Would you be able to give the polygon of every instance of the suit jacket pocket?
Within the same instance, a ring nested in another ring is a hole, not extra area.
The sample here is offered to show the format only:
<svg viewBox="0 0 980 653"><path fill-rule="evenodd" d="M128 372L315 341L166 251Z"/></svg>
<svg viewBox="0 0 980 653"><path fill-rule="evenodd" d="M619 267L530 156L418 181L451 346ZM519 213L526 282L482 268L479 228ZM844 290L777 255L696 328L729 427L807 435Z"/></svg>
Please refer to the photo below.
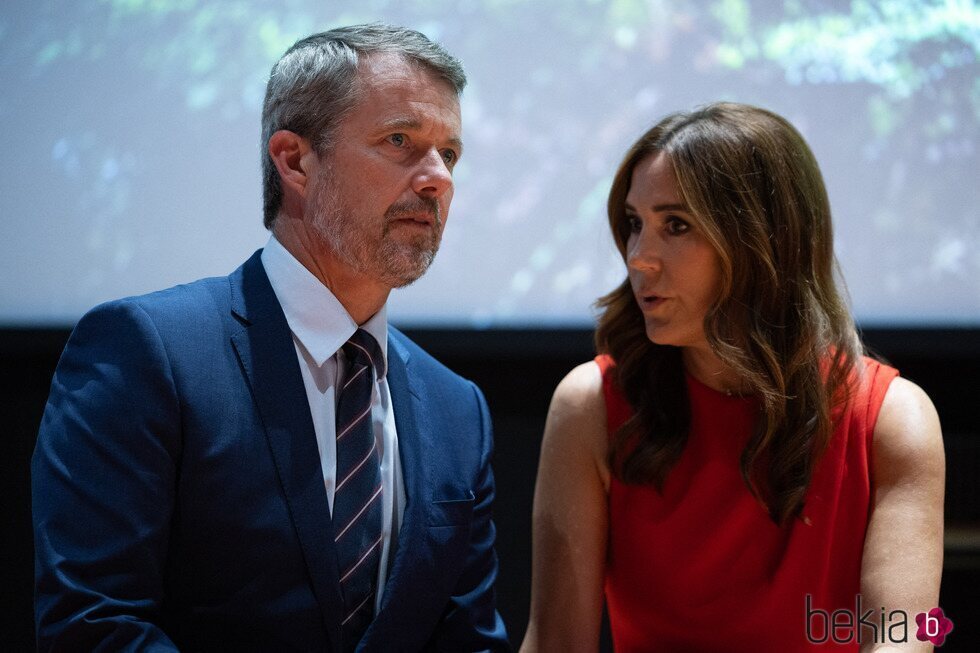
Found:
<svg viewBox="0 0 980 653"><path fill-rule="evenodd" d="M465 490L459 494L466 494L464 498L443 499L431 501L429 505L428 520L428 526L453 526L468 525L471 520L475 496L471 490Z"/></svg>

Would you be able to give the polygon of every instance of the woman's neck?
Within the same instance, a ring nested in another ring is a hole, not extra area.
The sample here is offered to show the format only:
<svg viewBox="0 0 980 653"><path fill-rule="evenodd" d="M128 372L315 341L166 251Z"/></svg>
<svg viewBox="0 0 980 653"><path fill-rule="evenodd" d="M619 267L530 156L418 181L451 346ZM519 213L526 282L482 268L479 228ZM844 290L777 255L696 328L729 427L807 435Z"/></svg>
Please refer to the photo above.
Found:
<svg viewBox="0 0 980 653"><path fill-rule="evenodd" d="M707 347L702 348L686 347L682 349L682 359L685 370L699 382L713 389L731 396L748 394L749 389L744 381L731 367L727 365L713 352Z"/></svg>

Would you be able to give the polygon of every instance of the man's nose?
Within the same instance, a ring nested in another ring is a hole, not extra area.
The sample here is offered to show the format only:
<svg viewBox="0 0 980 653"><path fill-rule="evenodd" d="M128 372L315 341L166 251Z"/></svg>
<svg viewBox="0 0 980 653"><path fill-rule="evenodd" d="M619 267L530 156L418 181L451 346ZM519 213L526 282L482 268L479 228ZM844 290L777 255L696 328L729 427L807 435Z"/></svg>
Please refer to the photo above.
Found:
<svg viewBox="0 0 980 653"><path fill-rule="evenodd" d="M432 147L419 162L412 183L413 189L417 195L439 198L453 187L452 175L441 153L436 149Z"/></svg>

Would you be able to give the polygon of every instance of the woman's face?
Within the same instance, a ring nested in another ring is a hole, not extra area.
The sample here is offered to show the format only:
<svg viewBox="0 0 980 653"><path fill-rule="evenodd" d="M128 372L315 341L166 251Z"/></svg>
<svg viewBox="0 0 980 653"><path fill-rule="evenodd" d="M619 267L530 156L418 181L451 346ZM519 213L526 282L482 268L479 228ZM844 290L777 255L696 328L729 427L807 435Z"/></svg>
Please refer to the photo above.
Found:
<svg viewBox="0 0 980 653"><path fill-rule="evenodd" d="M644 316L647 336L653 343L683 347L707 348L703 325L707 312L718 296L721 284L721 265L720 258L701 230L699 222L686 206L679 190L673 170L666 156L658 153L642 159L634 168L624 211L631 224L626 250L629 280L636 300Z"/></svg>

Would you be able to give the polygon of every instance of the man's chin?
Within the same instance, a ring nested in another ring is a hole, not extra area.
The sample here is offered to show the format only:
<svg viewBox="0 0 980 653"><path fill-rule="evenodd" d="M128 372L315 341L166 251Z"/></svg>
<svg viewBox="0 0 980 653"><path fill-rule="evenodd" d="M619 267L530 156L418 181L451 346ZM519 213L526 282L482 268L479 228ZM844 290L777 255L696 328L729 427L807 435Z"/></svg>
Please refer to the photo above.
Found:
<svg viewBox="0 0 980 653"><path fill-rule="evenodd" d="M428 269L433 261L436 253L435 251L426 251L414 250L410 252L399 252L392 256L381 255L383 262L383 276L386 284L393 288L400 288L410 285L422 277Z"/></svg>

